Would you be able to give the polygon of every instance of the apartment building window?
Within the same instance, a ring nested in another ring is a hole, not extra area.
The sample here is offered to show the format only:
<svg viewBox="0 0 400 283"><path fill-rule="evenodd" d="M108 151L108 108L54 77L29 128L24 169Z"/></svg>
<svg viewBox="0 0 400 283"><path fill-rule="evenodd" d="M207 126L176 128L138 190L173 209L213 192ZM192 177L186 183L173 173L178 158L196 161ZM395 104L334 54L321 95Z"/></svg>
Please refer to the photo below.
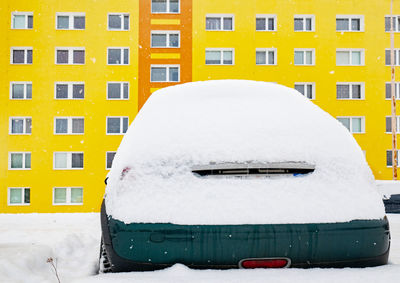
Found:
<svg viewBox="0 0 400 283"><path fill-rule="evenodd" d="M106 129L107 134L120 135L124 134L127 130L129 125L129 118L127 117L107 117L107 131Z"/></svg>
<svg viewBox="0 0 400 283"><path fill-rule="evenodd" d="M10 99L16 100L31 99L32 99L32 82L11 82L10 85Z"/></svg>
<svg viewBox="0 0 400 283"><path fill-rule="evenodd" d="M294 54L294 65L315 65L315 54L314 49L295 49Z"/></svg>
<svg viewBox="0 0 400 283"><path fill-rule="evenodd" d="M32 47L12 47L11 50L11 64L32 64L33 58L33 51Z"/></svg>
<svg viewBox="0 0 400 283"><path fill-rule="evenodd" d="M277 27L276 23L277 19L276 15L256 15L256 31L276 31L276 27Z"/></svg>
<svg viewBox="0 0 400 283"><path fill-rule="evenodd" d="M129 99L129 83L127 82L108 82L107 85L107 99L121 100L126 99L124 100Z"/></svg>
<svg viewBox="0 0 400 283"><path fill-rule="evenodd" d="M364 133L365 131L365 117L337 117L337 120L343 124L351 133Z"/></svg>
<svg viewBox="0 0 400 283"><path fill-rule="evenodd" d="M26 170L31 169L31 153L29 152L13 152L9 153L9 169L14 170Z"/></svg>
<svg viewBox="0 0 400 283"><path fill-rule="evenodd" d="M84 163L84 153L82 152L54 152L54 156L53 169L58 170L68 170L79 169L83 169Z"/></svg>
<svg viewBox="0 0 400 283"><path fill-rule="evenodd" d="M179 0L152 0L151 5L152 14L153 13L179 13L180 10L179 5Z"/></svg>
<svg viewBox="0 0 400 283"><path fill-rule="evenodd" d="M12 16L11 27L13 29L32 29L33 27L33 12L12 12Z"/></svg>
<svg viewBox="0 0 400 283"><path fill-rule="evenodd" d="M55 85L55 99L84 99L85 91L85 86L84 82L56 82Z"/></svg>
<svg viewBox="0 0 400 283"><path fill-rule="evenodd" d="M364 29L364 17L360 15L337 15L336 18L336 31L363 31Z"/></svg>
<svg viewBox="0 0 400 283"><path fill-rule="evenodd" d="M84 132L84 118L82 117L56 117L54 121L54 134L60 135L75 134L83 134Z"/></svg>
<svg viewBox="0 0 400 283"><path fill-rule="evenodd" d="M315 83L295 83L294 88L303 95L309 99L315 99Z"/></svg>
<svg viewBox="0 0 400 283"><path fill-rule="evenodd" d="M393 165L393 157L392 152L393 154L392 150L387 150L386 153L386 159L387 167L392 167ZM399 166L399 152L400 151L396 150L397 154L397 163Z"/></svg>
<svg viewBox="0 0 400 283"><path fill-rule="evenodd" d="M129 14L123 13L109 13L108 16L108 30L122 31L126 30L125 31L129 30Z"/></svg>
<svg viewBox="0 0 400 283"><path fill-rule="evenodd" d="M84 30L85 28L85 13L56 13L56 29L61 30Z"/></svg>
<svg viewBox="0 0 400 283"><path fill-rule="evenodd" d="M314 15L295 15L294 18L294 31L315 31L315 19Z"/></svg>
<svg viewBox="0 0 400 283"><path fill-rule="evenodd" d="M81 187L54 187L53 190L53 205L82 205L83 203L83 188Z"/></svg>
<svg viewBox="0 0 400 283"><path fill-rule="evenodd" d="M387 99L391 99L391 82L386 82L385 85L385 98ZM396 99L400 99L400 82L395 82L395 97Z"/></svg>
<svg viewBox="0 0 400 283"><path fill-rule="evenodd" d="M234 63L234 49L230 48L207 48L205 52L205 64L208 65L233 65Z"/></svg>
<svg viewBox="0 0 400 283"><path fill-rule="evenodd" d="M179 48L180 46L180 32L178 31L152 31L151 34L151 47L156 48Z"/></svg>
<svg viewBox="0 0 400 283"><path fill-rule="evenodd" d="M30 188L8 188L8 205L12 206L13 205L30 205Z"/></svg>
<svg viewBox="0 0 400 283"><path fill-rule="evenodd" d="M116 152L114 151L110 152L106 152L106 168L107 170L111 169L112 165L112 163L114 159Z"/></svg>
<svg viewBox="0 0 400 283"><path fill-rule="evenodd" d="M277 63L277 52L275 48L257 48L256 51L256 65L276 65Z"/></svg>
<svg viewBox="0 0 400 283"><path fill-rule="evenodd" d="M234 30L234 16L232 15L226 15L210 14L206 16L206 30L211 31L230 31Z"/></svg>
<svg viewBox="0 0 400 283"><path fill-rule="evenodd" d="M179 82L180 78L180 69L179 65L151 65L151 82Z"/></svg>
<svg viewBox="0 0 400 283"><path fill-rule="evenodd" d="M56 64L85 64L85 48L81 47L57 47L56 50Z"/></svg>
<svg viewBox="0 0 400 283"><path fill-rule="evenodd" d="M339 66L357 66L364 65L364 50L362 49L337 49L336 54L336 65Z"/></svg>
<svg viewBox="0 0 400 283"><path fill-rule="evenodd" d="M364 95L365 91L364 90L364 83L355 83L345 82L341 82L336 84L336 93L337 99L343 100L344 99L364 99Z"/></svg>
<svg viewBox="0 0 400 283"><path fill-rule="evenodd" d="M111 47L113 48L108 48L107 51L108 65L129 65L129 48L123 47Z"/></svg>
<svg viewBox="0 0 400 283"><path fill-rule="evenodd" d="M31 134L32 122L32 118L30 117L10 117L10 134Z"/></svg>
<svg viewBox="0 0 400 283"><path fill-rule="evenodd" d="M385 117L386 119L385 118L386 125L386 133L391 133L392 131L391 116L387 116ZM396 116L396 133L400 133L399 124L400 126L400 116Z"/></svg>
<svg viewBox="0 0 400 283"><path fill-rule="evenodd" d="M399 66L400 64L400 49L394 49L394 65ZM385 64L386 66L390 66L391 64L391 51L390 49L386 49L385 52Z"/></svg>
<svg viewBox="0 0 400 283"><path fill-rule="evenodd" d="M393 25L393 31L396 32L400 32L400 16L398 15L396 15L392 17ZM391 29L390 16L385 16L385 30L386 32L390 32Z"/></svg>

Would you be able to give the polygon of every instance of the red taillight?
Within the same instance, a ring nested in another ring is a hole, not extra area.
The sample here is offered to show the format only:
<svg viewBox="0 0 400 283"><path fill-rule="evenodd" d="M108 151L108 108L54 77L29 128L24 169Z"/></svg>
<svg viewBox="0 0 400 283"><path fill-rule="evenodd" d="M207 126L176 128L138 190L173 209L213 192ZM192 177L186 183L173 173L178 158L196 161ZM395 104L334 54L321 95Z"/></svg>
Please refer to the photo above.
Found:
<svg viewBox="0 0 400 283"><path fill-rule="evenodd" d="M244 260L240 262L240 267L245 268L251 268L249 269L256 268L283 268L288 266L289 264L289 259L276 258L274 259L252 259Z"/></svg>

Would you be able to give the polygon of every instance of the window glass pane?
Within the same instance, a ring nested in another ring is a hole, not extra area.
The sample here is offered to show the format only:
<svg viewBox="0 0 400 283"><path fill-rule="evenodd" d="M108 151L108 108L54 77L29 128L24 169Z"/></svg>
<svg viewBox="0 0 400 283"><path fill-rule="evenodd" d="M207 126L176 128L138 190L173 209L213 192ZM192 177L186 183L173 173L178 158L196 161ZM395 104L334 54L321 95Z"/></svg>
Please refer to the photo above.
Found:
<svg viewBox="0 0 400 283"><path fill-rule="evenodd" d="M85 29L85 16L74 16L74 29Z"/></svg>
<svg viewBox="0 0 400 283"><path fill-rule="evenodd" d="M69 29L69 16L57 16L57 29Z"/></svg>
<svg viewBox="0 0 400 283"><path fill-rule="evenodd" d="M170 12L175 13L179 12L179 0L170 0L169 11Z"/></svg>
<svg viewBox="0 0 400 283"><path fill-rule="evenodd" d="M73 98L76 99L83 99L84 97L84 84L75 84L72 86L73 90Z"/></svg>
<svg viewBox="0 0 400 283"><path fill-rule="evenodd" d="M121 125L120 124L121 122L119 117L114 117L116 118L107 118L107 133L116 133L116 134L120 133L121 129Z"/></svg>
<svg viewBox="0 0 400 283"><path fill-rule="evenodd" d="M73 63L76 64L84 64L85 62L85 51L83 50L73 50Z"/></svg>
<svg viewBox="0 0 400 283"><path fill-rule="evenodd" d="M390 26L390 17L385 17L385 31L390 31L391 27Z"/></svg>
<svg viewBox="0 0 400 283"><path fill-rule="evenodd" d="M10 196L9 203L12 204L21 204L22 202L22 189L20 188L10 188Z"/></svg>
<svg viewBox="0 0 400 283"><path fill-rule="evenodd" d="M167 10L167 0L152 0L152 12L166 12Z"/></svg>
<svg viewBox="0 0 400 283"><path fill-rule="evenodd" d="M129 64L129 49L124 49L124 64Z"/></svg>
<svg viewBox="0 0 400 283"><path fill-rule="evenodd" d="M32 97L32 84L28 83L30 84L26 84L26 93L27 91L26 96L27 99L31 99Z"/></svg>
<svg viewBox="0 0 400 283"><path fill-rule="evenodd" d="M30 64L32 63L32 55L33 51L31 50L27 50L27 63Z"/></svg>
<svg viewBox="0 0 400 283"><path fill-rule="evenodd" d="M169 37L169 46L172 47L179 47L179 35L177 34L170 34Z"/></svg>
<svg viewBox="0 0 400 283"><path fill-rule="evenodd" d="M68 133L68 119L61 118L57 118L56 121L56 133L60 134L63 133L65 134Z"/></svg>
<svg viewBox="0 0 400 283"><path fill-rule="evenodd" d="M25 168L31 168L31 153L25 153Z"/></svg>
<svg viewBox="0 0 400 283"><path fill-rule="evenodd" d="M350 86L348 85L337 85L337 98L340 99L349 99L350 97Z"/></svg>
<svg viewBox="0 0 400 283"><path fill-rule="evenodd" d="M67 153L55 153L54 157L55 159L55 160L54 164L55 168L67 168Z"/></svg>
<svg viewBox="0 0 400 283"><path fill-rule="evenodd" d="M274 18L268 18L268 30L271 31L275 30L275 23Z"/></svg>
<svg viewBox="0 0 400 283"><path fill-rule="evenodd" d="M350 131L350 119L348 118L338 118L336 119L340 122Z"/></svg>
<svg viewBox="0 0 400 283"><path fill-rule="evenodd" d="M121 64L121 49L108 49L108 64Z"/></svg>
<svg viewBox="0 0 400 283"><path fill-rule="evenodd" d="M272 64L271 65L275 64L275 60L274 51L268 51L268 64Z"/></svg>
<svg viewBox="0 0 400 283"><path fill-rule="evenodd" d="M60 64L68 64L68 50L57 50L57 63Z"/></svg>
<svg viewBox="0 0 400 283"><path fill-rule="evenodd" d="M358 133L362 132L361 125L361 118L352 118L352 132L354 133Z"/></svg>
<svg viewBox="0 0 400 283"><path fill-rule="evenodd" d="M209 17L207 17L206 20L206 30L221 30L221 18Z"/></svg>
<svg viewBox="0 0 400 283"><path fill-rule="evenodd" d="M266 19L264 18L257 18L256 21L256 30L263 31L261 30L266 30Z"/></svg>
<svg viewBox="0 0 400 283"><path fill-rule="evenodd" d="M312 29L312 19L311 18L307 18L306 21L306 29L307 31L311 31Z"/></svg>
<svg viewBox="0 0 400 283"><path fill-rule="evenodd" d="M234 52L230 51L223 51L223 64L233 64L233 55L232 53Z"/></svg>
<svg viewBox="0 0 400 283"><path fill-rule="evenodd" d="M124 99L128 99L129 97L129 85L128 83L124 83L123 86L123 97Z"/></svg>
<svg viewBox="0 0 400 283"><path fill-rule="evenodd" d="M81 188L71 188L71 203L83 203L83 189Z"/></svg>
<svg viewBox="0 0 400 283"><path fill-rule="evenodd" d="M303 85L297 84L296 83L294 88L303 95L305 94L305 86Z"/></svg>
<svg viewBox="0 0 400 283"><path fill-rule="evenodd" d="M129 125L128 123L129 119L126 117L124 117L123 120L123 133L126 133L127 130Z"/></svg>
<svg viewBox="0 0 400 283"><path fill-rule="evenodd" d="M24 191L24 202L25 204L29 204L30 202L30 190L29 188L25 188Z"/></svg>
<svg viewBox="0 0 400 283"><path fill-rule="evenodd" d="M392 157L393 159L392 155L392 151L391 150L387 150L387 166L392 166L393 162Z"/></svg>
<svg viewBox="0 0 400 283"><path fill-rule="evenodd" d="M23 119L12 119L11 122L11 133L16 134L22 134L23 132L23 123L24 123Z"/></svg>
<svg viewBox="0 0 400 283"><path fill-rule="evenodd" d="M121 88L121 84L119 83L108 83L108 98L111 99L120 99Z"/></svg>
<svg viewBox="0 0 400 283"><path fill-rule="evenodd" d="M233 28L233 19L231 18L223 18L223 29L226 30L232 30Z"/></svg>
<svg viewBox="0 0 400 283"><path fill-rule="evenodd" d="M79 134L84 133L84 119L82 118L76 118L72 119L72 133L76 133Z"/></svg>
<svg viewBox="0 0 400 283"><path fill-rule="evenodd" d="M391 99L391 85L390 83L386 83L385 86L385 98L387 99Z"/></svg>
<svg viewBox="0 0 400 283"><path fill-rule="evenodd" d="M306 58L306 63L307 65L311 65L313 64L312 59L312 51L307 51L305 52Z"/></svg>
<svg viewBox="0 0 400 283"><path fill-rule="evenodd" d="M32 29L33 27L33 17L34 16L30 15L28 17L28 29Z"/></svg>
<svg viewBox="0 0 400 283"><path fill-rule="evenodd" d="M107 152L107 154L106 159L107 157L106 163L107 169L110 169L112 167L112 163L115 156L116 152Z"/></svg>
<svg viewBox="0 0 400 283"><path fill-rule="evenodd" d="M151 81L166 81L166 68L164 67L152 67L151 70Z"/></svg>
<svg viewBox="0 0 400 283"><path fill-rule="evenodd" d="M166 34L152 34L151 41L152 47L166 47L167 42L167 38Z"/></svg>
<svg viewBox="0 0 400 283"><path fill-rule="evenodd" d="M25 120L26 126L25 124L26 129L26 133L29 134L31 133L32 121L32 119L30 118L26 118Z"/></svg>
<svg viewBox="0 0 400 283"><path fill-rule="evenodd" d="M12 84L12 98L15 99L24 99L24 84Z"/></svg>
<svg viewBox="0 0 400 283"><path fill-rule="evenodd" d="M72 153L72 168L83 168L83 153Z"/></svg>
<svg viewBox="0 0 400 283"><path fill-rule="evenodd" d="M13 50L13 63L23 63L25 62L24 58L25 54L25 51L23 50Z"/></svg>
<svg viewBox="0 0 400 283"><path fill-rule="evenodd" d="M336 19L336 30L339 31L347 31L349 26L349 19Z"/></svg>
<svg viewBox="0 0 400 283"><path fill-rule="evenodd" d="M67 199L66 197L66 193L67 189L65 188L54 188L54 203L66 203Z"/></svg>
<svg viewBox="0 0 400 283"><path fill-rule="evenodd" d="M57 84L56 87L56 98L59 99L67 99L68 97L68 85L66 84Z"/></svg>
<svg viewBox="0 0 400 283"><path fill-rule="evenodd" d="M294 30L297 31L302 31L303 29L303 19L301 18L295 18L294 21Z"/></svg>
<svg viewBox="0 0 400 283"><path fill-rule="evenodd" d="M304 63L304 52L302 51L295 51L294 58L294 64L297 65L303 65Z"/></svg>
<svg viewBox="0 0 400 283"><path fill-rule="evenodd" d="M310 84L308 84L307 87L307 97L310 99L314 98L313 97L313 86Z"/></svg>
<svg viewBox="0 0 400 283"><path fill-rule="evenodd" d="M385 122L386 120L386 132L390 132L392 131L391 122L391 117L386 117Z"/></svg>
<svg viewBox="0 0 400 283"><path fill-rule="evenodd" d="M385 65L391 65L391 55L390 57L391 51L389 50L385 50ZM396 55L396 52L393 53ZM396 56L395 57L396 59Z"/></svg>
<svg viewBox="0 0 400 283"><path fill-rule="evenodd" d="M266 64L266 52L264 51L256 51L256 64Z"/></svg>
<svg viewBox="0 0 400 283"><path fill-rule="evenodd" d="M349 51L337 51L336 54L336 64L339 65L346 65L350 64L350 56Z"/></svg>
<svg viewBox="0 0 400 283"><path fill-rule="evenodd" d="M352 85L352 98L355 99L361 99L361 85Z"/></svg>
<svg viewBox="0 0 400 283"><path fill-rule="evenodd" d="M206 51L206 64L221 64L221 52L219 51Z"/></svg>
<svg viewBox="0 0 400 283"><path fill-rule="evenodd" d="M352 65L361 65L361 52L359 51L353 51L352 54Z"/></svg>
<svg viewBox="0 0 400 283"><path fill-rule="evenodd" d="M121 19L122 15L109 15L109 20L108 25L109 23L109 29L121 29Z"/></svg>
<svg viewBox="0 0 400 283"><path fill-rule="evenodd" d="M23 154L21 153L15 153L11 154L11 168L23 168Z"/></svg>
<svg viewBox="0 0 400 283"><path fill-rule="evenodd" d="M124 15L124 30L129 30L129 15Z"/></svg>
<svg viewBox="0 0 400 283"><path fill-rule="evenodd" d="M178 82L179 80L179 69L176 67L173 67L169 68L169 81L174 82Z"/></svg>
<svg viewBox="0 0 400 283"><path fill-rule="evenodd" d="M359 31L360 29L360 19L352 19L351 22L351 30L355 31Z"/></svg>
<svg viewBox="0 0 400 283"><path fill-rule="evenodd" d="M13 18L13 28L16 29L25 29L25 15L14 15Z"/></svg>

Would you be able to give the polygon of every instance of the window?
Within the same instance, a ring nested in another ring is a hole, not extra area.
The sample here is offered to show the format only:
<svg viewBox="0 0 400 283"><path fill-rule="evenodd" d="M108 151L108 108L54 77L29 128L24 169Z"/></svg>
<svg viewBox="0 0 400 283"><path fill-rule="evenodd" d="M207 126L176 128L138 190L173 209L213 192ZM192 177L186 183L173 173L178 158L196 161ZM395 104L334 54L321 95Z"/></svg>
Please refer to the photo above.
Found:
<svg viewBox="0 0 400 283"><path fill-rule="evenodd" d="M232 15L221 15L211 14L206 16L206 30L211 31L211 30L222 31L230 31L234 30L234 16Z"/></svg>
<svg viewBox="0 0 400 283"><path fill-rule="evenodd" d="M400 49L394 49L394 64L395 66L399 66L400 64ZM386 49L385 52L385 64L386 66L390 66L391 64L391 51L390 49Z"/></svg>
<svg viewBox="0 0 400 283"><path fill-rule="evenodd" d="M85 13L56 13L56 29L61 30L84 30L85 28Z"/></svg>
<svg viewBox="0 0 400 283"><path fill-rule="evenodd" d="M129 48L119 47L121 48L114 47L112 48L108 48L107 51L108 64L111 65L129 65Z"/></svg>
<svg viewBox="0 0 400 283"><path fill-rule="evenodd" d="M81 47L57 47L56 50L56 64L85 64L85 48Z"/></svg>
<svg viewBox="0 0 400 283"><path fill-rule="evenodd" d="M55 85L55 99L84 99L85 91L85 87L84 82L56 82Z"/></svg>
<svg viewBox="0 0 400 283"><path fill-rule="evenodd" d="M60 169L58 170L66 169L70 170L75 169L83 169L84 161L84 156L83 152L54 152L54 156L53 169Z"/></svg>
<svg viewBox="0 0 400 283"><path fill-rule="evenodd" d="M83 203L83 188L81 187L56 187L54 188L53 189L53 205L82 205Z"/></svg>
<svg viewBox="0 0 400 283"><path fill-rule="evenodd" d="M83 134L84 132L84 118L82 117L56 117L54 121L54 134L58 134L62 135L69 134Z"/></svg>
<svg viewBox="0 0 400 283"><path fill-rule="evenodd" d="M350 66L357 66L364 65L364 50L360 49L337 49L336 54L336 65L339 66L349 65Z"/></svg>
<svg viewBox="0 0 400 283"><path fill-rule="evenodd" d="M397 16L393 16L392 20L393 22L393 31L396 32L400 32L400 16L396 15ZM386 32L390 32L391 29L390 16L385 16L385 30Z"/></svg>
<svg viewBox="0 0 400 283"><path fill-rule="evenodd" d="M30 117L10 117L10 123L9 127L10 131L9 130L10 134L31 134L32 122L32 118Z"/></svg>
<svg viewBox="0 0 400 283"><path fill-rule="evenodd" d="M386 82L385 85L385 98L387 99L391 99L391 82ZM400 99L400 82L395 82L395 97L396 99Z"/></svg>
<svg viewBox="0 0 400 283"><path fill-rule="evenodd" d="M340 100L347 99L364 99L364 83L355 83L345 82L341 82L336 84L336 93L337 99L342 99Z"/></svg>
<svg viewBox="0 0 400 283"><path fill-rule="evenodd" d="M256 51L256 65L276 65L277 63L277 52L275 48L257 48Z"/></svg>
<svg viewBox="0 0 400 283"><path fill-rule="evenodd" d="M392 167L393 165L393 159L392 152L393 154L392 150L388 150L386 151L387 167ZM398 150L396 150L397 156L397 165L399 165L399 154Z"/></svg>
<svg viewBox="0 0 400 283"><path fill-rule="evenodd" d="M180 32L178 31L152 31L151 34L151 47L156 48L179 48L180 46Z"/></svg>
<svg viewBox="0 0 400 283"><path fill-rule="evenodd" d="M106 152L106 169L111 169L113 160L115 156L116 152Z"/></svg>
<svg viewBox="0 0 400 283"><path fill-rule="evenodd" d="M8 205L30 205L30 188L8 188Z"/></svg>
<svg viewBox="0 0 400 283"><path fill-rule="evenodd" d="M294 65L315 65L315 58L314 49L295 49L294 54Z"/></svg>
<svg viewBox="0 0 400 283"><path fill-rule="evenodd" d="M294 88L299 92L306 97L310 99L315 99L315 83L295 83Z"/></svg>
<svg viewBox="0 0 400 283"><path fill-rule="evenodd" d="M391 133L392 131L391 116L386 116L386 133ZM400 133L399 124L400 126L400 116L396 116L396 133Z"/></svg>
<svg viewBox="0 0 400 283"><path fill-rule="evenodd" d="M129 14L119 13L112 13L108 14L108 29L111 30L121 30L119 31L125 30L129 30Z"/></svg>
<svg viewBox="0 0 400 283"><path fill-rule="evenodd" d="M127 130L129 125L129 118L127 117L107 117L107 126L106 124L107 129L107 131L106 129L107 134L111 134L120 135L126 133Z"/></svg>
<svg viewBox="0 0 400 283"><path fill-rule="evenodd" d="M337 117L337 120L343 124L351 133L364 133L365 131L365 118L363 117Z"/></svg>
<svg viewBox="0 0 400 283"><path fill-rule="evenodd" d="M17 100L28 99L32 99L32 82L11 82L10 85L10 99Z"/></svg>
<svg viewBox="0 0 400 283"><path fill-rule="evenodd" d="M205 52L205 63L208 65L233 65L234 63L234 49L230 48L207 48Z"/></svg>
<svg viewBox="0 0 400 283"><path fill-rule="evenodd" d="M12 12L12 16L11 27L13 29L32 29L33 27L33 13L31 12Z"/></svg>
<svg viewBox="0 0 400 283"><path fill-rule="evenodd" d="M337 15L336 18L336 31L364 31L364 17L359 15Z"/></svg>
<svg viewBox="0 0 400 283"><path fill-rule="evenodd" d="M16 170L24 170L31 169L31 153L29 152L13 152L9 153L9 169Z"/></svg>
<svg viewBox="0 0 400 283"><path fill-rule="evenodd" d="M32 47L12 47L11 50L11 59L10 63L13 64L32 64L33 58L33 52Z"/></svg>
<svg viewBox="0 0 400 283"><path fill-rule="evenodd" d="M153 13L179 13L180 8L179 7L179 0L152 0L151 5L152 14Z"/></svg>
<svg viewBox="0 0 400 283"><path fill-rule="evenodd" d="M180 78L180 69L179 65L151 65L151 82L179 82Z"/></svg>
<svg viewBox="0 0 400 283"><path fill-rule="evenodd" d="M294 31L315 31L314 16L312 15L295 15L294 18Z"/></svg>
<svg viewBox="0 0 400 283"><path fill-rule="evenodd" d="M276 15L256 15L256 31L276 31L277 26L276 21Z"/></svg>
<svg viewBox="0 0 400 283"><path fill-rule="evenodd" d="M127 82L108 82L107 85L107 99L117 99L119 100L126 99L124 100L129 99L129 83Z"/></svg>

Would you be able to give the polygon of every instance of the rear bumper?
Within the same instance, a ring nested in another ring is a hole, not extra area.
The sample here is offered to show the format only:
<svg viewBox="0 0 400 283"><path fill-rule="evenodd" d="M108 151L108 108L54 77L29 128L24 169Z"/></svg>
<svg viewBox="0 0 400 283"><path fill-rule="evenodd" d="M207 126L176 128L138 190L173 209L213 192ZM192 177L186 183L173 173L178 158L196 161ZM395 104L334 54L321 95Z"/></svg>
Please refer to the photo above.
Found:
<svg viewBox="0 0 400 283"><path fill-rule="evenodd" d="M363 267L383 265L388 261L390 242L389 225L387 219L371 220L359 220L342 223L243 225L187 225L135 223L127 224L106 216L104 201L101 210L101 222L103 239L113 272L132 271L147 271L165 268L177 263L182 263L191 268L204 269L223 269L238 268L240 260L247 258L287 257L292 261L290 267L308 268L313 267Z"/></svg>

